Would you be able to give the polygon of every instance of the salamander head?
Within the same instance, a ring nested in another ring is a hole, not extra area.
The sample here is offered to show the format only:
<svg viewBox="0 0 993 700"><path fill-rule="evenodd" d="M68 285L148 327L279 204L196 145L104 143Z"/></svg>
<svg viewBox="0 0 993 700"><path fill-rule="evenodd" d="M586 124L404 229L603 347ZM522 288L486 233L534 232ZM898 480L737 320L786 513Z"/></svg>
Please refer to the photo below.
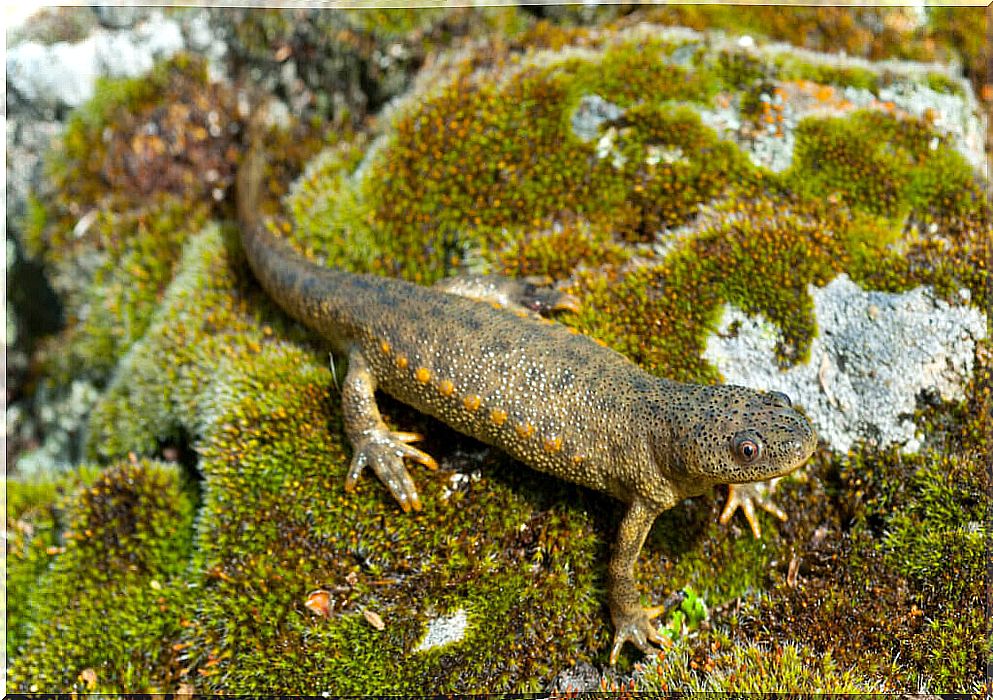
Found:
<svg viewBox="0 0 993 700"><path fill-rule="evenodd" d="M738 386L687 386L682 387L686 393L676 403L682 410L672 423L674 434L675 467L682 475L716 483L742 483L766 480L789 473L801 466L812 454L817 444L816 434L808 420L793 408L790 399L780 392L761 392Z"/></svg>

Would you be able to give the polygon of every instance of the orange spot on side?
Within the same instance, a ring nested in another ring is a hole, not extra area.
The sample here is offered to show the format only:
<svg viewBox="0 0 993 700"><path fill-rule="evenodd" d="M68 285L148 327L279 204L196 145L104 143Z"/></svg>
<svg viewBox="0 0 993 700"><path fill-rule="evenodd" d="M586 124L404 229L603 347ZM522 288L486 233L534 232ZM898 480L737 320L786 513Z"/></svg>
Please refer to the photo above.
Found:
<svg viewBox="0 0 993 700"><path fill-rule="evenodd" d="M573 456L572 460L573 464L578 465L585 461L585 457L582 455L578 454Z"/></svg>
<svg viewBox="0 0 993 700"><path fill-rule="evenodd" d="M473 394L468 394L463 399L463 403L466 409L470 411L476 411L480 407L481 401L480 396Z"/></svg>
<svg viewBox="0 0 993 700"><path fill-rule="evenodd" d="M408 365L408 358L404 355L399 355L396 359L396 366L400 369L405 369Z"/></svg>
<svg viewBox="0 0 993 700"><path fill-rule="evenodd" d="M385 340L380 340L380 347L381 351L385 354L389 354L392 348L389 342Z"/></svg>
<svg viewBox="0 0 993 700"><path fill-rule="evenodd" d="M555 436L544 441L543 445L544 451L552 453L561 451L563 442L561 437Z"/></svg>
<svg viewBox="0 0 993 700"><path fill-rule="evenodd" d="M499 409L495 409L490 412L490 420L494 425L500 426L504 424L508 416L507 412L503 410Z"/></svg>
<svg viewBox="0 0 993 700"><path fill-rule="evenodd" d="M454 384L450 380L446 379L440 382L438 388L440 394L447 397L452 395L455 390Z"/></svg>
<svg viewBox="0 0 993 700"><path fill-rule="evenodd" d="M526 438L530 437L534 433L534 429L532 425L528 423L520 424L515 426L515 430L518 436L522 438Z"/></svg>
<svg viewBox="0 0 993 700"><path fill-rule="evenodd" d="M424 367L419 367L415 372L415 379L422 384L426 384L430 380L431 376L430 370Z"/></svg>

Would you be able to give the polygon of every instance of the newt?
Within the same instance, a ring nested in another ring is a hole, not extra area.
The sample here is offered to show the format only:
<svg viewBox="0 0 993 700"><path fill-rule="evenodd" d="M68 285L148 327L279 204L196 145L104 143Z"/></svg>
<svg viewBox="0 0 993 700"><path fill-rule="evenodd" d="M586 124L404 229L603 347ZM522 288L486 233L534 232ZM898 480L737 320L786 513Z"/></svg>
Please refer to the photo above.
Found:
<svg viewBox="0 0 993 700"><path fill-rule="evenodd" d="M624 356L563 325L542 317L536 312L575 307L575 298L520 280L495 277L455 277L431 288L392 278L345 272L310 262L268 229L259 209L264 159L257 147L248 148L238 174L237 205L242 244L251 269L265 291L283 309L347 357L348 368L341 387L344 428L354 453L343 486L350 493L367 467L379 477L405 512L422 508L419 495L405 461L436 469L438 465L430 455L412 445L421 435L391 430L383 421L374 396L378 389L463 433L502 450L533 469L609 494L627 505L608 565L607 598L615 633L609 661L614 664L625 641L650 655L664 642L651 620L666 611L666 606L641 607L633 567L657 515L684 500L724 483L733 488L722 521L741 505L758 536L753 503L786 518L765 496L740 485L781 477L800 467L817 447L815 431L786 395L737 386L678 383L647 373Z"/></svg>

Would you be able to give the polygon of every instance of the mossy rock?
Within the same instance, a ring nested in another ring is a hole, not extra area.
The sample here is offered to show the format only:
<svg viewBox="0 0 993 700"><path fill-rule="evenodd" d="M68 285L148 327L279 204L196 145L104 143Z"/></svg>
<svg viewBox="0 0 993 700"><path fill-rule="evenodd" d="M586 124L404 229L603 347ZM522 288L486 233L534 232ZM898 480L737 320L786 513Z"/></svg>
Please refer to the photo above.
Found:
<svg viewBox="0 0 993 700"><path fill-rule="evenodd" d="M425 509L403 516L382 486L367 477L351 495L341 489L350 456L326 348L267 301L248 273L234 229L213 222L183 240L181 253L138 338L111 353L113 376L90 421L88 447L92 460L119 464L100 493L130 471L134 506L121 511L143 544L137 571L128 569L136 541L98 541L81 584L69 592L63 578L81 566L69 545L46 572L31 556L17 587L34 575L49 598L32 604L18 631L11 685L20 690L175 690L210 692L344 693L542 689L567 665L605 662L611 634L603 596L606 562L621 507L604 497L535 473L391 401L383 409L394 425L424 433L443 470L415 475ZM684 380L721 381L700 354L725 302L768 318L782 331L781 364L801 362L817 328L807 290L843 272L870 288L896 289L931 283L948 295L966 287L978 308L989 304L983 253L993 218L981 184L952 138L922 116L868 109L799 120L792 168L777 173L758 163L746 144L707 125L711 114L753 88L742 72L776 78L775 54L749 53L746 61L713 60L712 50L734 55L736 45L718 38L644 29L570 36L583 46L529 54L492 46L438 62L433 80L390 109L368 132L344 135L306 169L284 202L299 249L349 269L397 275L427 283L461 267L517 275L544 273L585 301L581 314L560 319L622 351L652 373ZM918 420L944 428L914 461L869 448L850 457L820 453L805 476L779 488L792 520L782 525L763 515L765 540L719 524L716 493L663 514L642 555L638 579L651 603L690 583L712 610L711 622L680 642L690 661L664 668L644 689L767 691L796 678L796 689L970 690L933 653L904 634L872 637L871 656L847 655L834 629L858 582L875 579L887 593L859 609L858 625L898 630L907 603L936 617L927 639L977 679L990 651L982 644L983 611L964 603L975 592L972 580L950 580L950 570L975 574L978 535L968 532L988 493L942 476L950 469L968 483L985 478L974 462L990 438L975 427L988 403L989 355L979 347L975 382L964 406L942 405ZM94 627L92 606L58 624L48 614L82 599L121 569L128 571L111 592L134 600L113 610L121 628L112 636ZM189 534L191 507L175 468L128 460L128 454L157 455L184 441L192 446L201 494L194 536ZM596 123L596 138L584 141L572 127L578 108L594 93L620 111ZM462 637L424 650L427 629L442 620L465 622ZM147 673L135 676L110 660L125 644L145 650ZM775 675L754 642L771 640L789 672ZM72 653L48 645L55 624L68 625ZM270 174L275 194L288 159L275 153ZM798 550L822 568L791 571ZM84 492L74 503L85 523L93 505ZM935 564L933 537L940 540L945 564Z"/></svg>
<svg viewBox="0 0 993 700"><path fill-rule="evenodd" d="M8 633L8 641L18 644L8 676L12 684L32 692L48 688L86 692L114 692L122 688L141 687L151 692L170 687L178 676L178 634L194 607L185 573L192 548L194 497L177 466L134 459L96 473L87 468L40 494L38 486L13 485L14 522L29 523L37 527L25 549L40 554L41 545L51 562L32 589L14 588L24 606ZM52 521L52 513L61 503L59 528ZM55 497L58 489L72 489L62 498ZM49 544L57 528L57 544Z"/></svg>

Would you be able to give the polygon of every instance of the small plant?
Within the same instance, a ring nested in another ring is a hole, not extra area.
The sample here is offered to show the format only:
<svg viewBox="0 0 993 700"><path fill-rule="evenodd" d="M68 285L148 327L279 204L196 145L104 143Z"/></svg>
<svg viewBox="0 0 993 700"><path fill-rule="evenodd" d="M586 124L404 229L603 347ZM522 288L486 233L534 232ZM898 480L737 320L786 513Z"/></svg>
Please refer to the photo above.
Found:
<svg viewBox="0 0 993 700"><path fill-rule="evenodd" d="M698 596L694 590L687 585L682 591L684 597L678 609L671 612L667 623L660 633L664 635L673 641L698 629L701 623L707 620L709 616L709 611L702 597Z"/></svg>

